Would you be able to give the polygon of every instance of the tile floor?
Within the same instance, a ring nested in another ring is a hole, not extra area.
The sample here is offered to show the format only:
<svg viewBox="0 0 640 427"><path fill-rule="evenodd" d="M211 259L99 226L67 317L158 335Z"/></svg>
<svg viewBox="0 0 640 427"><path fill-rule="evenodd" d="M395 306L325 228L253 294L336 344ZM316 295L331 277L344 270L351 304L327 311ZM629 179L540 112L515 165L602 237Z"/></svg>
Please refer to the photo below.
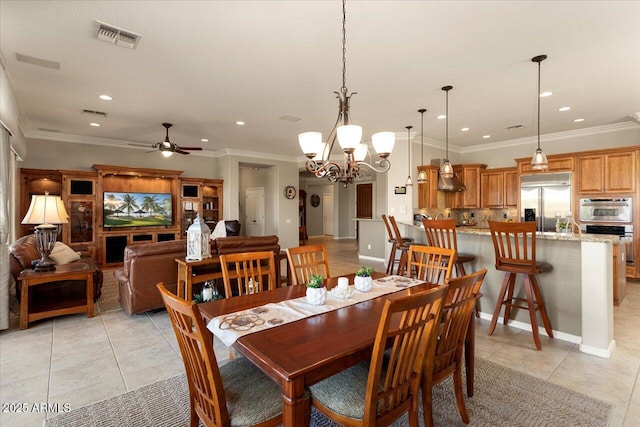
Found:
<svg viewBox="0 0 640 427"><path fill-rule="evenodd" d="M17 317L12 315L12 328L0 333L0 426L41 426L45 417L52 417L64 410L66 403L72 410L183 372L183 366L172 328L165 312L131 316L120 310L97 314L91 320L82 315L72 315L35 322L28 330L19 331ZM580 353L577 345L543 337L543 352L535 351L530 333L499 325L492 337L485 336L489 321L477 320L477 355L608 402L615 406L611 426L640 426L640 388L637 384L640 365L640 342L637 338L640 330L640 282L628 282L628 294L621 307L615 308L615 333L617 347L611 360ZM375 265L368 261L360 262L357 257L357 243L353 240L334 240L326 238L311 241L324 241L328 249L332 276L349 273L361 264ZM214 347L219 360L228 357L229 351L219 341ZM381 262L374 266L380 271L384 269ZM49 404L48 412L40 404Z"/></svg>

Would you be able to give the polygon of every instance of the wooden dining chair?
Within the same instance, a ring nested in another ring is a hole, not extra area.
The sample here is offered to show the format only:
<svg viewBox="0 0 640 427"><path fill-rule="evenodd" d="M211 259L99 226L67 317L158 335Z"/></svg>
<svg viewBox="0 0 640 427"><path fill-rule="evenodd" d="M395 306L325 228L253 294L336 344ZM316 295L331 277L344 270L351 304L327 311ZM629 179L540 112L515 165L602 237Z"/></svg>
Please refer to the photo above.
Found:
<svg viewBox="0 0 640 427"><path fill-rule="evenodd" d="M397 251L402 250L409 243L413 242L413 238L401 237L401 241L402 247L398 247L397 243L397 238L391 225L390 220L385 214L381 215L387 232L388 238L388 242L392 245L387 263L387 267L386 274L393 274L393 268L396 262Z"/></svg>
<svg viewBox="0 0 640 427"><path fill-rule="evenodd" d="M190 427L197 427L200 419L205 426L214 427L237 425L252 426L274 426L282 423L282 401L280 387L263 373L252 363L245 358L238 358L230 361L219 367L213 349L212 335L205 327L203 318L196 304L191 301L186 301L169 292L161 282L157 285L173 326L183 359L189 389L190 411Z"/></svg>
<svg viewBox="0 0 640 427"><path fill-rule="evenodd" d="M434 220L430 219L423 219L422 221L427 239L428 244L431 246L454 249L457 251L457 258L455 264L455 272L457 276L462 276L466 275L466 271L464 267L465 263L473 262L476 258L476 255L458 252L455 220L451 219ZM475 314L479 318L479 310L476 303ZM478 303L479 299L475 301Z"/></svg>
<svg viewBox="0 0 640 427"><path fill-rule="evenodd" d="M227 298L234 296L256 293L265 290L271 290L275 289L276 283L276 271L273 251L260 251L256 252L238 253L224 255L220 255L220 262L225 290L225 294Z"/></svg>
<svg viewBox="0 0 640 427"><path fill-rule="evenodd" d="M317 244L319 245L312 245L295 247L286 249L289 267L291 272L291 285L300 285L308 283L313 275L321 275L326 278L330 278L330 271L325 245Z"/></svg>
<svg viewBox="0 0 640 427"><path fill-rule="evenodd" d="M408 257L409 263L407 270L407 275L413 275L417 279L436 284L441 284L450 278L453 266L456 260L456 251L452 249L441 248L433 246L415 245L410 245Z"/></svg>
<svg viewBox="0 0 640 427"><path fill-rule="evenodd" d="M454 381L454 390L459 412L464 423L469 424L469 419L463 395L462 373L463 359L463 349L468 328L472 318L474 306L487 271L486 268L468 275L460 276L447 280L448 288L444 300L438 336L432 365L425 365L422 378L423 413L425 426L433 426L432 404L432 387L445 380L448 376L453 375ZM430 362L427 358L426 363Z"/></svg>
<svg viewBox="0 0 640 427"><path fill-rule="evenodd" d="M309 387L312 405L325 415L341 425L350 426L383 426L388 425L408 411L410 427L418 427L419 386L423 367L432 362L443 297L447 287L442 286L400 298L386 300L379 322L370 363L363 362Z"/></svg>

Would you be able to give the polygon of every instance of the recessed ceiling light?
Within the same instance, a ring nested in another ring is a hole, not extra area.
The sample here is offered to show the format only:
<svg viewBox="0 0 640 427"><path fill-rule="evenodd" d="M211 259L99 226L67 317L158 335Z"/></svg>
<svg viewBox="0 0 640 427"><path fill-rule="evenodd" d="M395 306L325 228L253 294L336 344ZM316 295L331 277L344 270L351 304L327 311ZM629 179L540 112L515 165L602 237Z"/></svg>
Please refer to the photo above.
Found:
<svg viewBox="0 0 640 427"><path fill-rule="evenodd" d="M557 110L561 112L572 110L571 109L571 107L567 106L563 107L561 107Z"/></svg>
<svg viewBox="0 0 640 427"><path fill-rule="evenodd" d="M208 142L209 140L205 138L203 138L202 137L201 142Z"/></svg>
<svg viewBox="0 0 640 427"><path fill-rule="evenodd" d="M104 94L100 95L99 96L99 97L101 100L110 101L113 99L111 96Z"/></svg>
<svg viewBox="0 0 640 427"><path fill-rule="evenodd" d="M244 126L245 124L245 122L243 121L236 121L236 125L240 126Z"/></svg>
<svg viewBox="0 0 640 427"><path fill-rule="evenodd" d="M442 114L440 115L439 116L438 114L437 119L441 120L446 118L446 115Z"/></svg>
<svg viewBox="0 0 640 427"><path fill-rule="evenodd" d="M89 123L90 126L94 127L98 127L102 126L100 124L95 122L93 122Z"/></svg>
<svg viewBox="0 0 640 427"><path fill-rule="evenodd" d="M462 132L466 132L470 130L470 128L466 127L462 128L461 129Z"/></svg>
<svg viewBox="0 0 640 427"><path fill-rule="evenodd" d="M483 139L487 139L491 137L491 135L483 135L482 137Z"/></svg>
<svg viewBox="0 0 640 427"><path fill-rule="evenodd" d="M573 120L575 121L573 122L577 122L576 123L585 121L585 119L583 118L578 118Z"/></svg>
<svg viewBox="0 0 640 427"><path fill-rule="evenodd" d="M541 93L540 92L540 97L547 97L552 95L552 92L550 91L546 91Z"/></svg>

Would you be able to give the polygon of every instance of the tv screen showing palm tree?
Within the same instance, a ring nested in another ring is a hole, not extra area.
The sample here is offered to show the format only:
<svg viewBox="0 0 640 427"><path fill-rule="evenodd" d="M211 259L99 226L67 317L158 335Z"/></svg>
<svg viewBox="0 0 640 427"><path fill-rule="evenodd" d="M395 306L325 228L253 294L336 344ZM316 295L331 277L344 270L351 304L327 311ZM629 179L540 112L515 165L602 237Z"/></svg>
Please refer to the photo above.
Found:
<svg viewBox="0 0 640 427"><path fill-rule="evenodd" d="M103 211L104 216L103 227L133 227L156 226L165 226L172 225L172 198L171 194L163 193L142 193L104 192Z"/></svg>

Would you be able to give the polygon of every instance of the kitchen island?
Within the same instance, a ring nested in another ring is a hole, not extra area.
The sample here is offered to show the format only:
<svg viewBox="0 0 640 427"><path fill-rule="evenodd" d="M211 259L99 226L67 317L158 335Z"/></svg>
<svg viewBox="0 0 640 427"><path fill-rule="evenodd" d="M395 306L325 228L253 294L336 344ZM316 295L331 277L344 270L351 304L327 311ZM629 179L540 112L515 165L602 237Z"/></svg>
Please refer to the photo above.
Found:
<svg viewBox="0 0 640 427"><path fill-rule="evenodd" d="M615 236L586 234L580 235L552 233L537 233L536 260L550 263L553 267L552 271L538 275L538 282L555 338L579 344L582 352L609 358L615 347L613 329L613 245L619 242L619 237ZM458 251L476 255L476 260L465 269L469 272L484 268L488 270L482 289L483 296L480 303L481 318L491 320L504 274L495 270L495 256L489 228L471 227L457 227ZM412 223L402 223L403 235L414 238L416 243L426 243L426 236L423 228ZM528 311L516 309L516 316L509 322L509 326L531 331ZM524 296L523 287L517 284L515 290ZM539 328L541 334L547 335L543 328ZM518 284L524 279L518 277Z"/></svg>

